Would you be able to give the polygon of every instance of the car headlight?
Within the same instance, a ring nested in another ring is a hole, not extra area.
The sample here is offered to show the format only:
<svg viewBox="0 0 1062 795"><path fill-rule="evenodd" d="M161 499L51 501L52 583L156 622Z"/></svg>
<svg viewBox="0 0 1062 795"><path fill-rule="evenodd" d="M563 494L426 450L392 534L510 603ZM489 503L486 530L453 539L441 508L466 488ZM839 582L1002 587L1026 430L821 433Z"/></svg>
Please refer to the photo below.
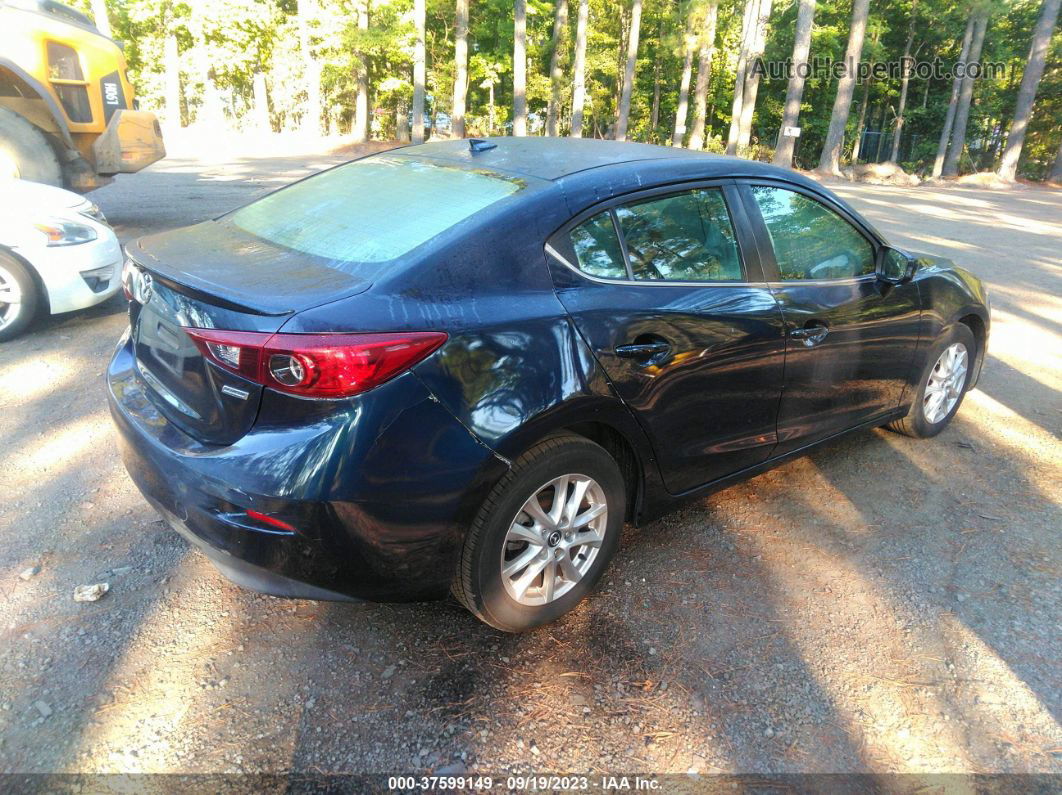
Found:
<svg viewBox="0 0 1062 795"><path fill-rule="evenodd" d="M92 227L71 221L56 219L52 219L47 222L34 224L37 229L47 236L47 246L64 246L81 244L97 239L97 233Z"/></svg>

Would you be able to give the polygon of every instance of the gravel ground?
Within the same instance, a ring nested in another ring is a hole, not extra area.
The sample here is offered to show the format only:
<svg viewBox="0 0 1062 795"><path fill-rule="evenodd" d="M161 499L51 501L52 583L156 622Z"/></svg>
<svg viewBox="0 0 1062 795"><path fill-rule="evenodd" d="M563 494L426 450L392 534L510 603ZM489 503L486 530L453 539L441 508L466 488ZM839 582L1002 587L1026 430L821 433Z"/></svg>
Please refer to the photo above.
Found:
<svg viewBox="0 0 1062 795"><path fill-rule="evenodd" d="M1062 593L1060 424L1062 193L1030 187L1001 192L953 188L903 188L834 185L897 243L958 259L992 285L994 327L986 373L949 429L930 442L879 431L862 433L689 506L641 529L631 529L600 590L563 621L531 634L505 637L482 625L451 602L395 606L284 601L249 593L228 583L159 520L130 483L115 451L101 383L105 362L125 323L118 299L92 311L50 319L0 352L0 688L0 770L8 772L415 772L436 771L731 772L1062 772ZM124 238L201 220L342 158L331 156L240 157L202 146L213 154L176 156L93 194ZM74 586L109 581L111 591L96 603L74 603Z"/></svg>

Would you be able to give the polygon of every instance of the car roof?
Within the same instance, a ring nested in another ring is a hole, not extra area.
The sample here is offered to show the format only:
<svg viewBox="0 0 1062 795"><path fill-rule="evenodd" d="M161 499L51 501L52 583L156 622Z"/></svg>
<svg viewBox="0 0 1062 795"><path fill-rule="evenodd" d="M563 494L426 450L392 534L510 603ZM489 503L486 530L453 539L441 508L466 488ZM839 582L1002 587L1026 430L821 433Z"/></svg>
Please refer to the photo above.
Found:
<svg viewBox="0 0 1062 795"><path fill-rule="evenodd" d="M619 169L634 163L650 161L671 161L679 170L692 165L700 177L764 176L784 179L804 184L810 181L791 170L741 158L692 151L684 148L600 139L531 136L527 137L495 137L484 139L454 139L407 147L398 151L404 154L415 155L551 181L555 181L591 169ZM479 140L494 144L493 148L473 151L471 142Z"/></svg>

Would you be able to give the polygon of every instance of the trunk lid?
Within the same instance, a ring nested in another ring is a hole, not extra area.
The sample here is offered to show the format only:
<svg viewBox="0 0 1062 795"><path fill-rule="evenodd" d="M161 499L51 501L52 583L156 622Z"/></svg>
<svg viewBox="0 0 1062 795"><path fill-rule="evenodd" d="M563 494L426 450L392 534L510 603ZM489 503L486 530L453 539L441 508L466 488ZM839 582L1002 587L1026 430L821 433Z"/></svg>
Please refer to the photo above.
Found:
<svg viewBox="0 0 1062 795"><path fill-rule="evenodd" d="M138 372L149 387L148 393L163 414L180 429L202 442L210 444L230 444L246 434L256 419L263 387L217 366L206 359L182 327L190 326L262 331L276 331L287 317L260 315L218 306L184 293L160 277L154 277L144 304L132 303L132 340Z"/></svg>
<svg viewBox="0 0 1062 795"><path fill-rule="evenodd" d="M372 285L371 280L343 268L341 263L280 247L244 231L229 221L222 219L203 222L195 225L142 238L135 243L130 253L137 262L148 270L209 300L216 299L254 313L268 315L286 315L327 302L365 291Z"/></svg>
<svg viewBox="0 0 1062 795"><path fill-rule="evenodd" d="M318 258L285 250L217 222L205 222L196 226L144 238L129 247L132 261L140 274L137 300L131 302L132 339L138 370L159 410L176 426L202 443L224 445L233 443L248 432L257 418L263 387L221 367L205 358L184 328L212 328L236 331L275 332L297 311L367 290L371 283L330 266ZM151 287L143 290L144 276Z"/></svg>

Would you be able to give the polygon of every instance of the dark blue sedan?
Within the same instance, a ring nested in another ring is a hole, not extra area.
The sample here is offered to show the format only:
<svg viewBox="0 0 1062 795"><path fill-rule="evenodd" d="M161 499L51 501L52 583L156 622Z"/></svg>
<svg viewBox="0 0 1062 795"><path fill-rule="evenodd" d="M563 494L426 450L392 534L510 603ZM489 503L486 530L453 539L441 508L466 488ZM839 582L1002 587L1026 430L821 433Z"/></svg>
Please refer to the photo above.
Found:
<svg viewBox="0 0 1062 795"><path fill-rule="evenodd" d="M883 425L923 438L942 431L979 375L989 332L988 300L982 282L949 262L899 251L834 194L797 173L754 162L644 145L588 140L508 138L435 143L372 155L304 180L214 220L130 244L124 276L131 322L108 371L110 403L127 469L147 499L233 581L270 594L320 599L423 599L451 592L478 617L503 630L518 631L553 620L576 605L599 580L619 542L624 521L645 522L680 502L743 479L849 431Z"/></svg>

